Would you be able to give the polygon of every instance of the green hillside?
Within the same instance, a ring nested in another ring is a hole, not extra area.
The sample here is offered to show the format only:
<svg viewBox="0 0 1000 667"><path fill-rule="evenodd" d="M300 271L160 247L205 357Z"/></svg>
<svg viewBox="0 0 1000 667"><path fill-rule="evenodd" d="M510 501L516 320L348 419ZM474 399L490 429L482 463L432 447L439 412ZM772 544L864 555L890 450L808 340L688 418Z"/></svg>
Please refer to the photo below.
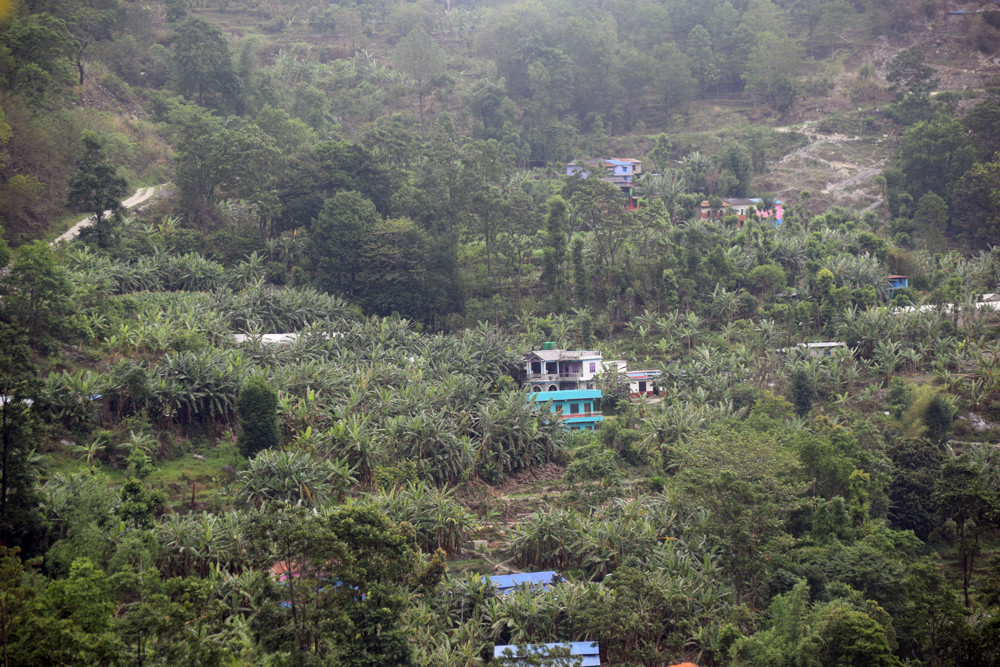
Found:
<svg viewBox="0 0 1000 667"><path fill-rule="evenodd" d="M1000 271L1000 105L997 90L1000 10L991 3L878 0L639 0L635 2L397 2L24 0L0 15L0 627L4 665L491 665L496 647L596 641L602 665L996 665L1000 659L1000 340L997 335ZM599 402L529 403L522 382L547 391L583 378L604 397ZM558 571L552 586L499 593L485 575ZM554 358L569 349L568 366L534 369L524 355L543 348ZM597 361L646 371L642 386ZM537 664L574 664L559 648Z"/></svg>

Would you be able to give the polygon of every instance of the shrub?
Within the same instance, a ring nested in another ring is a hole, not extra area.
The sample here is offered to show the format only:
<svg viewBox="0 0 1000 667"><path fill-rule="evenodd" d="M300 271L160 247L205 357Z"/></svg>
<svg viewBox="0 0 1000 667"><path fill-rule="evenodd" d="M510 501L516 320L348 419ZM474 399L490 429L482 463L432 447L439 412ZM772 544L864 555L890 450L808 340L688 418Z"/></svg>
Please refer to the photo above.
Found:
<svg viewBox="0 0 1000 667"><path fill-rule="evenodd" d="M280 434L278 414L278 394L264 378L258 376L248 380L241 389L237 401L237 409L242 430L238 440L240 453L247 458L252 458L257 452L277 446L280 441Z"/></svg>

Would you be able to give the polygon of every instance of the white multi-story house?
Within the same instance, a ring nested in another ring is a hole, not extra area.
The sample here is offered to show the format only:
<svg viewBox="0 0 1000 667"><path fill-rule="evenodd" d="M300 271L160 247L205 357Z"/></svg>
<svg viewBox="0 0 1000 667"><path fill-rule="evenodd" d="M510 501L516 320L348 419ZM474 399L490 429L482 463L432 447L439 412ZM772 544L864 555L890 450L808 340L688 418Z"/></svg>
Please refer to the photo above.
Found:
<svg viewBox="0 0 1000 667"><path fill-rule="evenodd" d="M596 389L596 378L603 373L617 373L625 371L625 361L604 361L600 351L590 350L572 350L556 349L554 343L544 343L542 350L534 350L523 358L526 373L524 384L530 391L556 391L590 389Z"/></svg>

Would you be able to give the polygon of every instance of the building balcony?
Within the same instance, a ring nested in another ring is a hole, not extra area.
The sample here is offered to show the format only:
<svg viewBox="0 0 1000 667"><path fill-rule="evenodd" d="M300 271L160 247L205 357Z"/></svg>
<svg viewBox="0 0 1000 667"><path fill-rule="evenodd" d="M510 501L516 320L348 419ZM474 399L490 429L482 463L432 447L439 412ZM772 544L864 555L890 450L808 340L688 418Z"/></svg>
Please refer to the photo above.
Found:
<svg viewBox="0 0 1000 667"><path fill-rule="evenodd" d="M561 419L566 420L578 418L585 418L602 417L602 411L592 411L590 412L584 412L569 414L571 413L559 413Z"/></svg>
<svg viewBox="0 0 1000 667"><path fill-rule="evenodd" d="M561 376L559 374L551 373L532 373L527 375L527 382L558 382Z"/></svg>

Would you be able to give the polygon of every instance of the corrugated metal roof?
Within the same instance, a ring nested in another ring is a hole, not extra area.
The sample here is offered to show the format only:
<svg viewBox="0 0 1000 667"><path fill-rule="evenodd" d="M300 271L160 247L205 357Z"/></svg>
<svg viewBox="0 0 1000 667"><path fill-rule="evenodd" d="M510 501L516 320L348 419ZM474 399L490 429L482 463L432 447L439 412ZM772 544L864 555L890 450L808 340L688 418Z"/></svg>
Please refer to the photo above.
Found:
<svg viewBox="0 0 1000 667"><path fill-rule="evenodd" d="M529 361L533 359L537 359L543 361L558 361L562 355L562 350L534 350L524 357L522 361Z"/></svg>
<svg viewBox="0 0 1000 667"><path fill-rule="evenodd" d="M586 667L600 665L599 646L597 642L559 642L543 644L532 644L520 648L516 645L497 645L494 649L494 659L513 662L520 658L529 656L546 656L553 648L569 649L575 665L577 660L581 666Z"/></svg>
<svg viewBox="0 0 1000 667"><path fill-rule="evenodd" d="M544 361L575 360L600 360L602 357L602 352L593 350L576 350L552 349L550 350L534 350L525 356L521 361L528 361L534 358Z"/></svg>
<svg viewBox="0 0 1000 667"><path fill-rule="evenodd" d="M530 392L527 395L527 400L537 402L544 402L550 399L557 401L588 399L598 399L602 398L602 391L598 389L589 390L587 389L571 390L552 391Z"/></svg>

